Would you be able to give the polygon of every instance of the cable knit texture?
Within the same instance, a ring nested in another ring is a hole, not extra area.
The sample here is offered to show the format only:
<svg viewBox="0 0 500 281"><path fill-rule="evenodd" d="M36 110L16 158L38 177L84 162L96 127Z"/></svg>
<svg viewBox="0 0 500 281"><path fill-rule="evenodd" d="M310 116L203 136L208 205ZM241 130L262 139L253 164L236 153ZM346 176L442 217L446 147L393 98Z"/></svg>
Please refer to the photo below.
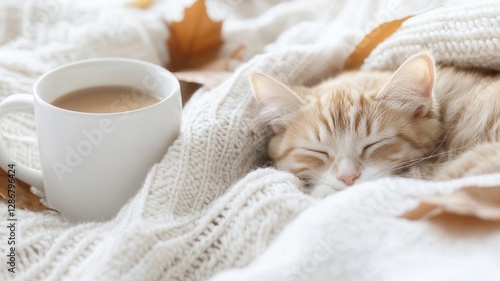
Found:
<svg viewBox="0 0 500 281"><path fill-rule="evenodd" d="M479 67L500 70L500 61L498 57L500 50L500 15L498 11L500 7L498 3L490 3L448 8L442 8L431 11L424 16L408 19L399 30L376 48L365 62L364 69L395 69L408 57L422 50L431 50L439 62L445 64L451 64L462 67Z"/></svg>
<svg viewBox="0 0 500 281"><path fill-rule="evenodd" d="M248 50L262 53L237 68L231 78L213 91L199 90L184 110L182 132L161 162L153 167L136 195L110 221L75 224L66 222L53 212L33 212L18 210L17 256L16 275L7 272L5 261L0 262L0 280L78 280L205 280L224 270L249 267L216 275L213 280L262 280L266 276L272 280L318 280L322 276L337 276L344 280L373 280L372 276L387 277L388 264L377 264L380 255L398 260L397 252L412 244L419 236L408 236L412 229L425 234L426 223L412 224L395 216L417 204L412 196L422 194L445 193L471 183L489 186L500 182L498 175L443 185L406 180L383 180L348 190L321 202L300 192L301 182L291 174L266 167L266 148L271 132L258 118L258 108L252 97L247 77L250 72L257 70L297 84L311 84L337 72L368 26L380 21L377 13L389 14L387 21L407 15L411 7L394 6L390 0L364 2L315 0L306 2L292 1L276 5L271 0L262 15L251 19L228 20L224 34L226 42L234 45L245 44ZM160 11L141 12L130 8L78 4L67 0L13 1L0 2L0 22L4 30L0 48L0 98L17 93L30 93L32 85L41 74L57 66L83 58L119 56L146 60L160 65L169 60L163 45L168 36ZM495 55L497 46L488 44L500 36L500 29L494 28L500 6L492 3L461 8L445 8L417 16L402 27L400 31L377 48L367 62L367 69L394 68L408 54L427 46L423 42L434 42L444 62L496 67L500 61ZM14 157L20 161L34 167L40 167L32 116L15 114L2 121L2 132ZM308 262L315 258L318 236L336 234L332 248L327 251L330 258L326 271ZM230 7L244 14L245 2L229 1ZM1 250L5 253L7 228L0 227ZM487 246L500 241L498 234L482 240ZM470 29L473 34L486 30L476 42L472 35L460 36ZM392 230L399 241L382 239ZM2 218L8 213L6 203L0 203ZM441 245L431 236L429 245ZM460 31L453 29L454 22L460 22ZM366 250L375 245L382 251ZM450 28L436 30L438 24ZM361 260L364 267L352 265ZM268 36L256 38L266 30ZM474 60L471 56L481 56L481 60ZM252 42L260 43L258 51ZM396 234L405 233L406 240ZM261 254L263 258L250 263ZM436 1L435 6L448 1ZM475 17L467 21L465 15Z"/></svg>

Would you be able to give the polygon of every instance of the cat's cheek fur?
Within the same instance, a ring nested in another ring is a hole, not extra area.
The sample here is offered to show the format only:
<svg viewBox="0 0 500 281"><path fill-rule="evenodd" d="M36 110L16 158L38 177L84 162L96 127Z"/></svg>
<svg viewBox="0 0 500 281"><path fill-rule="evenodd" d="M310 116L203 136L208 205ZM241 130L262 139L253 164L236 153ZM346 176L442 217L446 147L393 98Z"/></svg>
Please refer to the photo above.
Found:
<svg viewBox="0 0 500 281"><path fill-rule="evenodd" d="M291 157L288 157L282 160L274 162L274 166L279 170L284 171L288 171L293 173L297 176L301 177L301 172L306 171L307 167L303 167L305 166L289 159Z"/></svg>
<svg viewBox="0 0 500 281"><path fill-rule="evenodd" d="M268 155L270 159L275 160L281 158L283 158L286 153L286 149L284 149L283 145L282 145L284 137L284 133L279 133L272 137L269 143L268 148Z"/></svg>
<svg viewBox="0 0 500 281"><path fill-rule="evenodd" d="M337 191L333 189L326 185L317 185L313 187L310 193L311 196L315 198L324 198L328 196L329 195L336 193Z"/></svg>
<svg viewBox="0 0 500 281"><path fill-rule="evenodd" d="M356 182L356 184L357 184L378 179L383 177L390 176L390 169L386 169L388 168L384 166L375 166L369 165L367 166L366 166L362 173L360 177Z"/></svg>
<svg viewBox="0 0 500 281"><path fill-rule="evenodd" d="M348 187L347 185L338 179L337 178L332 172L328 171L324 171L313 181L314 187L321 186L327 186L335 192L340 191Z"/></svg>

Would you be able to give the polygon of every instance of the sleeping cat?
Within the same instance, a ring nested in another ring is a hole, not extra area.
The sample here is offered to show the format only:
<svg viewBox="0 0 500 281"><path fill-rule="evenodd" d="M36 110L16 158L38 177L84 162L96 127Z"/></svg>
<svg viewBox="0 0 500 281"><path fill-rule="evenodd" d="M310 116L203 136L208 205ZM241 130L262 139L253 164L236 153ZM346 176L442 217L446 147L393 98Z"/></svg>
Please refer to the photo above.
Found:
<svg viewBox="0 0 500 281"><path fill-rule="evenodd" d="M266 75L258 73L251 74L250 81L255 97L261 105L261 115L271 126L275 134L268 145L268 155L278 169L288 171L303 179L314 197L322 197L359 183L387 176L401 176L437 180L457 178L472 175L500 172L500 78L490 73L464 70L451 67L443 67L437 70L430 54L422 53L409 58L396 72L347 72L311 88L284 84Z"/></svg>

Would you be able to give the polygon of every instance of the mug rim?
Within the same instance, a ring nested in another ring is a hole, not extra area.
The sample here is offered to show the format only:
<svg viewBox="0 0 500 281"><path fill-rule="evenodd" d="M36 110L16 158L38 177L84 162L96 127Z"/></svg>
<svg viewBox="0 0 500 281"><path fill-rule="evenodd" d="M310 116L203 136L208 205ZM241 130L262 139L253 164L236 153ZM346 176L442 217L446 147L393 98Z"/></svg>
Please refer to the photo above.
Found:
<svg viewBox="0 0 500 281"><path fill-rule="evenodd" d="M159 106L162 104L175 97L176 93L180 93L180 85L179 81L172 72L165 68L153 63L137 59L114 57L103 57L101 58L96 58L80 60L65 64L50 70L38 78L33 87L33 95L36 102L51 109L73 114L92 116L113 116L138 112L154 107ZM105 112L101 113L85 112L66 109L55 106L42 98L39 93L39 84L48 77L61 70L77 65L82 64L94 63L96 62L127 62L142 65L148 67L158 68L167 75L170 80L172 80L174 85L168 94L156 103L136 109L116 112Z"/></svg>

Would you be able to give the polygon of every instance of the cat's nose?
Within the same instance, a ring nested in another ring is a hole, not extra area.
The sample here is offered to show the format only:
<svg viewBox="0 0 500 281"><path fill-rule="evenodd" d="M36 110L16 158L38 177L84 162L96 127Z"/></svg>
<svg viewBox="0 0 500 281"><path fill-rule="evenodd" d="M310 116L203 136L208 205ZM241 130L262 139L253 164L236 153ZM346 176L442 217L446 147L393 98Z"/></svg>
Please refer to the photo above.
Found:
<svg viewBox="0 0 500 281"><path fill-rule="evenodd" d="M360 174L361 173L351 173L349 174L345 174L337 176L338 179L342 181L347 185L349 186L353 184L356 180L357 179L359 178Z"/></svg>

